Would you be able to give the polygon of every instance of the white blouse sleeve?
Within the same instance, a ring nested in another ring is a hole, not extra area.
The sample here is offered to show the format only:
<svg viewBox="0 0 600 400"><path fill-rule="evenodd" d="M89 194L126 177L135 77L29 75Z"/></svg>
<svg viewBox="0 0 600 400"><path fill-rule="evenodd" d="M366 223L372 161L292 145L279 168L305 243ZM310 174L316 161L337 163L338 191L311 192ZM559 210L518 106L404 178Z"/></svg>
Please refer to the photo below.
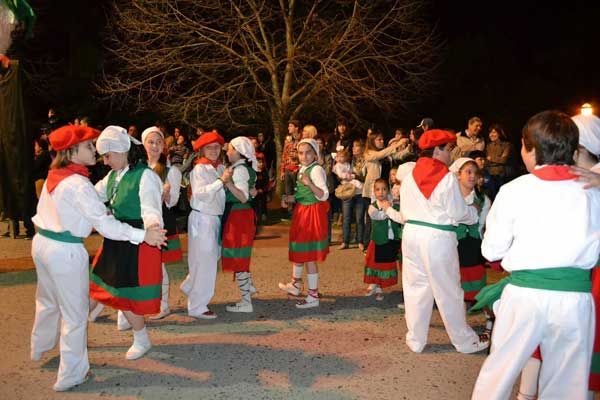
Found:
<svg viewBox="0 0 600 400"><path fill-rule="evenodd" d="M170 208L177 204L180 194L182 175L180 171L177 167L170 167L170 168L166 179L170 186L170 197L169 202L165 202L166 207Z"/></svg>
<svg viewBox="0 0 600 400"><path fill-rule="evenodd" d="M244 167L235 167L233 171L232 179L236 188L242 191L245 196L246 202L249 198L249 178L248 170Z"/></svg>
<svg viewBox="0 0 600 400"><path fill-rule="evenodd" d="M162 182L159 176L152 170L148 169L143 172L140 182L139 191L141 214L145 229L156 224L163 228L162 212Z"/></svg>
<svg viewBox="0 0 600 400"><path fill-rule="evenodd" d="M110 171L104 178L96 183L95 188L98 198L99 196L100 201L104 203L108 201L107 189L107 185L109 177L114 172Z"/></svg>
<svg viewBox="0 0 600 400"><path fill-rule="evenodd" d="M141 229L137 229L127 224L116 220L107 210L102 201L98 197L95 189L89 182L87 184L80 186L72 193L74 205L82 216L87 219L100 234L108 239L122 241L129 241L135 244L144 242L145 231Z"/></svg>
<svg viewBox="0 0 600 400"><path fill-rule="evenodd" d="M368 213L369 217L373 220L383 220L387 219L386 211L378 209L374 206L371 204L368 209Z"/></svg>
<svg viewBox="0 0 600 400"><path fill-rule="evenodd" d="M479 217L479 232L481 237L483 234L486 219L488 214L491 207L491 203L490 199L486 196L484 198L484 202Z"/></svg>
<svg viewBox="0 0 600 400"><path fill-rule="evenodd" d="M389 207L386 211L387 216L393 221L398 223L403 224L405 223L405 219L400 211L397 210L392 207Z"/></svg>
<svg viewBox="0 0 600 400"><path fill-rule="evenodd" d="M310 178L314 185L323 191L323 197L317 197L318 201L323 201L327 200L329 196L329 192L327 186L327 179L325 171L323 168L317 165L311 171Z"/></svg>
<svg viewBox="0 0 600 400"><path fill-rule="evenodd" d="M487 216L485 224L486 228L481 247L483 256L490 261L502 260L510 248L514 239L513 230L515 219L512 212L514 204L510 204L510 199L505 196L501 187Z"/></svg>

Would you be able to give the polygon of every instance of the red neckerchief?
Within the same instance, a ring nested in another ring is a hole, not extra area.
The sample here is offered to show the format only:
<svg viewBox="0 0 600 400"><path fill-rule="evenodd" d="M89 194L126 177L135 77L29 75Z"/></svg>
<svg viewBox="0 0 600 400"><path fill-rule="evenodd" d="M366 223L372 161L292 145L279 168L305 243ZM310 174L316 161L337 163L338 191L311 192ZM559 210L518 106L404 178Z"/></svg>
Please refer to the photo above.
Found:
<svg viewBox="0 0 600 400"><path fill-rule="evenodd" d="M419 189L428 200L435 188L449 171L446 165L440 161L436 159L425 157L421 157L417 161L412 173L415 181Z"/></svg>
<svg viewBox="0 0 600 400"><path fill-rule="evenodd" d="M48 174L46 182L46 187L49 193L52 193L59 183L66 178L74 174L78 174L85 177L89 177L90 173L86 166L72 163L63 168L57 169L51 169Z"/></svg>
<svg viewBox="0 0 600 400"><path fill-rule="evenodd" d="M223 163L219 160L218 160L214 162L210 160L205 157L198 158L200 159L195 160L194 164L208 164L212 165L215 169L220 165Z"/></svg>
<svg viewBox="0 0 600 400"><path fill-rule="evenodd" d="M531 174L542 180L551 181L572 180L578 177L570 172L571 167L566 165L549 165L534 169Z"/></svg>

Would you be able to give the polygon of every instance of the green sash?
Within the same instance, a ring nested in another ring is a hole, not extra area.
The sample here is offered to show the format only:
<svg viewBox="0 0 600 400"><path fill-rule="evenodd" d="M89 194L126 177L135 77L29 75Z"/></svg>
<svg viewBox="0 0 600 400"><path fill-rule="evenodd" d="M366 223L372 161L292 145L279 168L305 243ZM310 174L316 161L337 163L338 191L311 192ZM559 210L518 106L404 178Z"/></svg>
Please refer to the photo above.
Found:
<svg viewBox="0 0 600 400"><path fill-rule="evenodd" d="M39 228L38 229L38 233L41 235L54 240L67 243L78 243L83 244L83 238L73 236L69 231L60 232L56 232Z"/></svg>
<svg viewBox="0 0 600 400"><path fill-rule="evenodd" d="M445 231L450 231L455 232L457 231L457 227L453 225L443 225L430 223L416 220L407 220L405 224L406 225L411 224L423 226L432 228Z"/></svg>
<svg viewBox="0 0 600 400"><path fill-rule="evenodd" d="M470 308L469 312L473 312L481 309L486 306L492 307L493 303L499 299L505 286L509 283L516 286L523 287L548 290L572 292L581 292L590 293L592 287L590 274L590 270L586 270L572 267L563 267L559 268L551 268L532 270L521 270L513 271L511 275L501 280L494 284L485 286L475 298L477 302L474 306Z"/></svg>

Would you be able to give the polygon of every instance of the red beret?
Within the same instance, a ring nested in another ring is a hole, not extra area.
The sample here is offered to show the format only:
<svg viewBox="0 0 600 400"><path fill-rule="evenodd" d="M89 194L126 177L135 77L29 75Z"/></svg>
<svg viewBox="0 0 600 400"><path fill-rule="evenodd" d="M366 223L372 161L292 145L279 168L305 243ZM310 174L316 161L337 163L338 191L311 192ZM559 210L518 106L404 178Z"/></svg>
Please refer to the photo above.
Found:
<svg viewBox="0 0 600 400"><path fill-rule="evenodd" d="M218 143L223 146L224 142L224 138L215 131L203 133L193 144L193 151L197 151L207 145L214 143Z"/></svg>
<svg viewBox="0 0 600 400"><path fill-rule="evenodd" d="M257 152L256 154L256 158L259 159L264 159L264 154L260 152Z"/></svg>
<svg viewBox="0 0 600 400"><path fill-rule="evenodd" d="M79 143L98 137L102 133L98 130L85 126L67 125L57 129L50 133L49 138L50 143L52 146L53 150L58 151L65 150Z"/></svg>
<svg viewBox="0 0 600 400"><path fill-rule="evenodd" d="M423 150L426 149L431 148L449 143L456 142L456 135L451 132L438 129L433 129L425 132L420 138L418 142L419 148Z"/></svg>

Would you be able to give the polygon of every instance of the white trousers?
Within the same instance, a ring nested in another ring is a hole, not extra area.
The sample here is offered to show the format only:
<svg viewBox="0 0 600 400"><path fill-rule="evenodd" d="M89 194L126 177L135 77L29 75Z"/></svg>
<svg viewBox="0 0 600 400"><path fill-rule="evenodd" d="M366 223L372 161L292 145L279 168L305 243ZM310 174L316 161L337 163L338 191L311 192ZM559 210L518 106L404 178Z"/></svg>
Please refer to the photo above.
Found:
<svg viewBox="0 0 600 400"><path fill-rule="evenodd" d="M169 310L169 302L168 304L169 296L169 278L167 270L165 266L165 263L162 263L162 290L161 299L160 312L165 312L163 311Z"/></svg>
<svg viewBox="0 0 600 400"><path fill-rule="evenodd" d="M584 400L588 395L588 383L593 345L595 320L593 299L590 293L565 292L524 288L509 284L505 287L497 309L496 319L493 331L491 352L485 361L476 382L472 399L509 399L515 382L526 363L539 344L543 359L540 372L538 395L538 399L555 399Z"/></svg>
<svg viewBox="0 0 600 400"><path fill-rule="evenodd" d="M220 257L220 249L218 240L218 236L220 231L220 217L203 214L197 211L192 211L188 219L188 260L189 272L185 279L181 285L181 289L188 297L188 315L199 315L209 310L208 305L214 294L216 282L217 264Z"/></svg>
<svg viewBox="0 0 600 400"><path fill-rule="evenodd" d="M409 224L404 227L402 243L403 265L402 276L403 290L405 305L405 315L408 331L406 335L406 343L413 352L421 352L427 343L428 332L433 306L434 298L437 305L447 332L454 347L460 352L471 352L480 338L467 323L460 278L456 236L455 233Z"/></svg>
<svg viewBox="0 0 600 400"><path fill-rule="evenodd" d="M40 354L49 350L55 346L58 334L60 330L60 361L56 383L60 386L69 386L82 382L89 369L87 346L87 318L89 310L89 256L83 245L58 242L36 233L32 243L32 255L36 268L37 276L36 309L35 319L31 336L31 354Z"/></svg>

